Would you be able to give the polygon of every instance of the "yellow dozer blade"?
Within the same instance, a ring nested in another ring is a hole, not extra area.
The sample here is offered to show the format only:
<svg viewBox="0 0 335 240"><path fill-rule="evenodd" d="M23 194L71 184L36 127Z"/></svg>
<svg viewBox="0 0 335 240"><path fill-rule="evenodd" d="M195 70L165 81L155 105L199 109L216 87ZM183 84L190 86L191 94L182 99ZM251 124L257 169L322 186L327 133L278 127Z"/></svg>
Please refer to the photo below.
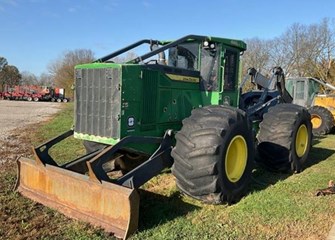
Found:
<svg viewBox="0 0 335 240"><path fill-rule="evenodd" d="M19 177L18 178L17 190L23 195L46 206L56 209L69 217L81 220L103 228L107 231L114 233L116 237L125 239L137 230L138 223L139 201L139 196L136 190L128 188L108 182L102 181L102 182L90 180L89 176L81 174L53 166L48 164L44 166L31 159L23 158L18 160Z"/></svg>
<svg viewBox="0 0 335 240"><path fill-rule="evenodd" d="M116 237L125 239L135 232L138 226L139 210L139 195L137 189L146 182L159 173L164 169L172 166L172 159L170 155L172 144L172 131L167 131L163 138L155 137L134 137L130 136L120 140L117 144L85 155L63 165L58 165L48 153L51 147L66 138L72 135L73 131L71 130L33 149L35 156L35 160L21 157L18 161L18 177L15 189L25 196L33 200L49 207L57 210L69 217L81 220L102 228L109 232L113 233ZM140 143L159 144L158 149L143 163L131 171L117 179L111 179L103 168L103 164L109 162L117 152L129 143Z"/></svg>

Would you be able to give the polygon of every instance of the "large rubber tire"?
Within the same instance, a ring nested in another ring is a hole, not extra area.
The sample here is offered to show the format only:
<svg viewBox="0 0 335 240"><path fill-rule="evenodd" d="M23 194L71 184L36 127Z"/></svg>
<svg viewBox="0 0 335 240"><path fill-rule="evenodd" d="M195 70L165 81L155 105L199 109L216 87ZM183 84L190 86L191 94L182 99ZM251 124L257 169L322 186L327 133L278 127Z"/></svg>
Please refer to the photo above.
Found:
<svg viewBox="0 0 335 240"><path fill-rule="evenodd" d="M189 196L203 201L207 203L216 204L227 202L230 204L238 201L245 193L250 181L254 158L254 147L251 124L248 120L244 111L227 106L209 106L193 110L191 116L183 120L183 127L176 135L176 144L171 154L174 159L174 163L172 167L172 172L176 178L176 183L178 188Z"/></svg>
<svg viewBox="0 0 335 240"><path fill-rule="evenodd" d="M316 135L325 135L331 132L335 124L333 115L332 114L327 108L320 106L314 106L309 109L309 113L311 114L311 118L313 134Z"/></svg>
<svg viewBox="0 0 335 240"><path fill-rule="evenodd" d="M261 164L272 170L284 172L290 171L297 172L301 171L310 151L312 139L312 131L311 118L306 108L293 104L279 104L270 108L268 112L263 115L263 120L260 124L260 129L257 137L258 143L258 147L257 147L260 158L259 160Z"/></svg>

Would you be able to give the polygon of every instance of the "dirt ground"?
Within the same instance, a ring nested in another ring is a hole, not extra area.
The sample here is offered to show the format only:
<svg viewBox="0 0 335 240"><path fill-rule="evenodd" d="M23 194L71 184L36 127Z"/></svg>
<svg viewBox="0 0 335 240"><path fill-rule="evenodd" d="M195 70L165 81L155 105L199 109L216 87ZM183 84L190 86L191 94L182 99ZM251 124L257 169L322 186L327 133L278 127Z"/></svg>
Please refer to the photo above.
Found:
<svg viewBox="0 0 335 240"><path fill-rule="evenodd" d="M97 230L85 223L78 222L68 219L63 215L21 196L18 192L13 190L16 184L17 168L16 161L20 156L32 158L32 135L37 131L41 124L35 123L47 121L50 116L65 108L64 103L30 102L19 102L0 100L0 204L0 240L14 239L19 240L42 239L63 239L67 240L74 239L113 239L102 231ZM82 237L83 233L90 235L86 237Z"/></svg>
<svg viewBox="0 0 335 240"><path fill-rule="evenodd" d="M31 203L27 200L21 197L17 193L13 191L16 180L16 161L20 156L31 157L32 153L31 147L32 147L30 136L39 127L36 123L47 120L53 114L61 110L62 103L34 102L28 102L0 100L0 191L0 239L34 239L38 238L41 239L43 235L38 235L36 232L39 228L48 230L48 236L53 235L49 231L54 231L55 236L59 234L48 225L46 221L50 221L50 217L42 207L37 204ZM45 221L43 215L47 216ZM34 212L31 208L37 209ZM32 211L35 214L30 214Z"/></svg>
<svg viewBox="0 0 335 240"><path fill-rule="evenodd" d="M26 125L36 123L47 119L51 115L59 111L61 107L61 103L41 102L36 102L14 101L0 100L0 138L5 138L9 132L14 129L26 126Z"/></svg>
<svg viewBox="0 0 335 240"><path fill-rule="evenodd" d="M56 113L61 110L62 103L41 102L32 102L16 101L0 100L0 164L4 163L11 160L19 155L19 147L21 144L19 137L21 131L29 126L32 126L36 123L47 120L50 116ZM14 154L8 154L10 150L10 152Z"/></svg>

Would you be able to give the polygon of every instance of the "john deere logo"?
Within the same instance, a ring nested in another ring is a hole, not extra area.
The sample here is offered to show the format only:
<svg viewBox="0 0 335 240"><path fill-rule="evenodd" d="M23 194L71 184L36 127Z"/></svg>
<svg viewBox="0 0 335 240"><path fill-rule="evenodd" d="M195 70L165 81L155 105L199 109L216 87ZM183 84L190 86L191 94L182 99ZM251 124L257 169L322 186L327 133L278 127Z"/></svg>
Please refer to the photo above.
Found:
<svg viewBox="0 0 335 240"><path fill-rule="evenodd" d="M133 117L129 117L128 120L128 127L133 127L135 123L135 118Z"/></svg>

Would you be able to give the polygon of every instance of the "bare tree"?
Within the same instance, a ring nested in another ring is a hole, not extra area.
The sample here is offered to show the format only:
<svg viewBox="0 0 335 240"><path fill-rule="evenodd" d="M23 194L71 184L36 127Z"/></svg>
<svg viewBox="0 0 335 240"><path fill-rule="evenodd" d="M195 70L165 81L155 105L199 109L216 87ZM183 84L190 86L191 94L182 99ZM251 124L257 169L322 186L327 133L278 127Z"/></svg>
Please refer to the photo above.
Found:
<svg viewBox="0 0 335 240"><path fill-rule="evenodd" d="M258 38L254 38L245 40L249 49L244 53L242 58L243 60L243 70L244 74L246 72L248 68L252 67L256 69L261 72L263 71L267 72L269 67L268 64L269 64L270 56L269 45L268 41L262 40Z"/></svg>
<svg viewBox="0 0 335 240"><path fill-rule="evenodd" d="M335 50L335 35L334 28L331 30L330 19L324 19L321 23L304 26L306 25L295 24L283 35L286 39L286 45L289 49L287 59L291 59L291 64L286 69L287 73L298 76L311 76L318 77L331 82L335 76L331 74L333 65Z"/></svg>
<svg viewBox="0 0 335 240"><path fill-rule="evenodd" d="M285 73L289 74L292 68L293 68L295 56L294 54L294 50L292 49L291 45L288 44L289 40L285 35L276 38L270 41L270 45L272 46L270 50L270 60L268 64L268 65L272 67L272 68L278 66L284 69Z"/></svg>
<svg viewBox="0 0 335 240"><path fill-rule="evenodd" d="M137 56L137 54L133 52L127 52L126 54L113 58L112 61L116 63L123 63L131 60L136 58Z"/></svg>
<svg viewBox="0 0 335 240"><path fill-rule="evenodd" d="M335 75L332 74L332 68L334 68L335 43L334 20L332 24L334 29L331 28L330 19L324 19L316 28L311 31L311 34L319 36L314 40L317 44L315 48L315 54L310 56L308 60L310 72L309 73L317 77L321 78L330 82L334 80Z"/></svg>
<svg viewBox="0 0 335 240"><path fill-rule="evenodd" d="M326 18L321 23L309 25L304 25L296 23L291 26L280 36L271 40L250 39L246 41L248 45L248 50L243 57L244 63L244 68L251 66L253 66L259 70L265 70L267 71L276 66L281 66L287 75L302 76L309 76L318 77L326 80L329 82L335 82L335 64L334 60L335 50L335 25L334 18L332 21Z"/></svg>
<svg viewBox="0 0 335 240"><path fill-rule="evenodd" d="M32 73L28 71L25 71L21 72L22 79L21 80L21 84L24 85L34 85L38 84L38 80L36 76Z"/></svg>
<svg viewBox="0 0 335 240"><path fill-rule="evenodd" d="M58 87L65 88L68 96L73 95L71 89L74 83L74 67L79 64L88 63L94 61L94 55L91 50L83 49L76 49L78 50L68 51L59 59L50 64L48 68L51 76L52 76L54 84Z"/></svg>
<svg viewBox="0 0 335 240"><path fill-rule="evenodd" d="M305 75L305 69L306 55L308 55L309 39L308 29L307 26L295 23L285 32L279 37L274 39L272 44L274 48L271 55L272 56L271 61L277 66L281 66L285 71L287 75L301 76Z"/></svg>
<svg viewBox="0 0 335 240"><path fill-rule="evenodd" d="M39 81L39 85L46 86L54 86L53 77L53 76L47 73L43 73L39 76L38 83Z"/></svg>

